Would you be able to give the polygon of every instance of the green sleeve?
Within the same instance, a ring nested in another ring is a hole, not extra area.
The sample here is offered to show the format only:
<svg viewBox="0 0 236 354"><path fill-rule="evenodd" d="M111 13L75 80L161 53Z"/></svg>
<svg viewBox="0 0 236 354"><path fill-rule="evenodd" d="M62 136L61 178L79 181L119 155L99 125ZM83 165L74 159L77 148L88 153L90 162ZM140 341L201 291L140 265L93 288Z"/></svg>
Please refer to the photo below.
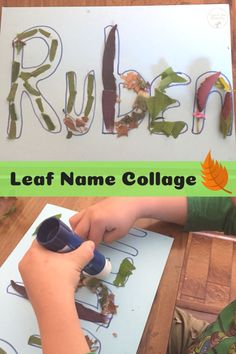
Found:
<svg viewBox="0 0 236 354"><path fill-rule="evenodd" d="M226 197L188 197L187 221L184 229L187 231L221 231L228 235L231 234L236 236L236 206L233 204L231 199Z"/></svg>

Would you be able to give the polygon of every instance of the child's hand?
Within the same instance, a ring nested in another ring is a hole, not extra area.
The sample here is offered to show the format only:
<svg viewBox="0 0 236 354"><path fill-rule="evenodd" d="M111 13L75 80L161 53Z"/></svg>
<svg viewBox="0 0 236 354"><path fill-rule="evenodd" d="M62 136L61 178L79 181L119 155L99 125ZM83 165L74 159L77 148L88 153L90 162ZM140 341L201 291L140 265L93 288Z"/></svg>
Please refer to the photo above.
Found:
<svg viewBox="0 0 236 354"><path fill-rule="evenodd" d="M37 241L34 241L30 248L22 259L19 264L19 269L27 291L28 296L35 311L39 326L40 333L42 341L43 353L48 354L62 354L66 353L75 354L83 354L89 351L88 345L83 334L75 305L74 294L75 287L78 283L81 271L84 267L93 257L94 243L90 241L85 242L77 249L68 253L57 253L48 250L39 245Z"/></svg>
<svg viewBox="0 0 236 354"><path fill-rule="evenodd" d="M126 235L139 216L138 213L138 198L118 197L116 198L108 198L76 214L70 218L70 222L71 226L76 233L83 238L93 240L96 245L103 241L109 243Z"/></svg>
<svg viewBox="0 0 236 354"><path fill-rule="evenodd" d="M19 264L19 269L28 294L33 306L39 306L42 302L42 297L46 296L51 297L56 294L65 292L69 293L73 296L76 287L79 281L81 271L84 267L93 257L94 243L90 241L85 242L77 249L72 252L66 253L58 253L50 251L44 248L35 240Z"/></svg>

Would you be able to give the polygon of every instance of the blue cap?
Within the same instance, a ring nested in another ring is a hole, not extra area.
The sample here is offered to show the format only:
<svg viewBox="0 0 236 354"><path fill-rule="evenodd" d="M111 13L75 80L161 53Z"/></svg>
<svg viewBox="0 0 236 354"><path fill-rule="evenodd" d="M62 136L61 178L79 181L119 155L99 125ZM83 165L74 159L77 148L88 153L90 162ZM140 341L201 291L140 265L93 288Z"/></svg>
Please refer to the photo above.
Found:
<svg viewBox="0 0 236 354"><path fill-rule="evenodd" d="M51 217L43 221L40 225L38 229L36 238L39 243L43 246L49 250L56 252L69 252L79 247L83 241L80 237L73 232L69 227L60 220L55 217ZM94 256L92 260L85 266L83 270L89 275L97 276L102 275L104 276L111 272L111 266L109 261L98 251L94 249Z"/></svg>

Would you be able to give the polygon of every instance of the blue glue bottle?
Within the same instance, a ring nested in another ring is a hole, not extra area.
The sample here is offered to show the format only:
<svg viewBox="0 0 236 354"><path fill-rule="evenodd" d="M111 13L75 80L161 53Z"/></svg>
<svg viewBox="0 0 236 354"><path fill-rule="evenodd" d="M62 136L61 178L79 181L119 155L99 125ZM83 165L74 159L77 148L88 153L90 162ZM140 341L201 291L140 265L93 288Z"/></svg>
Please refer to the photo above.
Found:
<svg viewBox="0 0 236 354"><path fill-rule="evenodd" d="M72 251L79 247L83 241L80 237L76 234L65 224L60 220L54 217L50 217L41 223L38 229L36 238L39 243L47 249L55 252L59 252L63 253ZM110 274L111 270L111 265L110 261L103 256L100 252L95 249L93 259L84 267L83 271L86 275L91 276L95 276L101 278L103 278Z"/></svg>

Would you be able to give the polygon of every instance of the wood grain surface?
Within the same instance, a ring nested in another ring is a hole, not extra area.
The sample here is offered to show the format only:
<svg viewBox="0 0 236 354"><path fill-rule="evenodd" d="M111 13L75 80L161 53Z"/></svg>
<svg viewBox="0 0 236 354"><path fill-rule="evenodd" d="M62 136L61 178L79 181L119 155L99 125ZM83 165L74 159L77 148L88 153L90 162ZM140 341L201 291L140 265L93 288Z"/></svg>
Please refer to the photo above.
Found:
<svg viewBox="0 0 236 354"><path fill-rule="evenodd" d="M236 285L235 281L236 271L236 240L234 236L225 236L214 233L208 233L201 232L190 234L186 250L184 263L177 301L178 306L190 310L198 311L198 313L202 313L200 317L206 319L204 313L213 315L217 315L225 306L236 298Z"/></svg>
<svg viewBox="0 0 236 354"><path fill-rule="evenodd" d="M181 272L183 265L188 233L182 232L180 227L173 225L156 221L149 219L144 219L137 222L136 226L141 227L167 235L174 236L174 242L163 274L143 335L139 347L138 354L165 354L168 342L170 328L178 290ZM39 198L18 198L16 211L11 215L0 222L0 235L1 239L0 246L0 265L3 263L16 246L47 202L76 210L80 210L89 206L102 199L93 197L73 198L59 197L61 198ZM140 279L140 286L145 286L145 279ZM155 269L151 269L150 272L155 272Z"/></svg>

